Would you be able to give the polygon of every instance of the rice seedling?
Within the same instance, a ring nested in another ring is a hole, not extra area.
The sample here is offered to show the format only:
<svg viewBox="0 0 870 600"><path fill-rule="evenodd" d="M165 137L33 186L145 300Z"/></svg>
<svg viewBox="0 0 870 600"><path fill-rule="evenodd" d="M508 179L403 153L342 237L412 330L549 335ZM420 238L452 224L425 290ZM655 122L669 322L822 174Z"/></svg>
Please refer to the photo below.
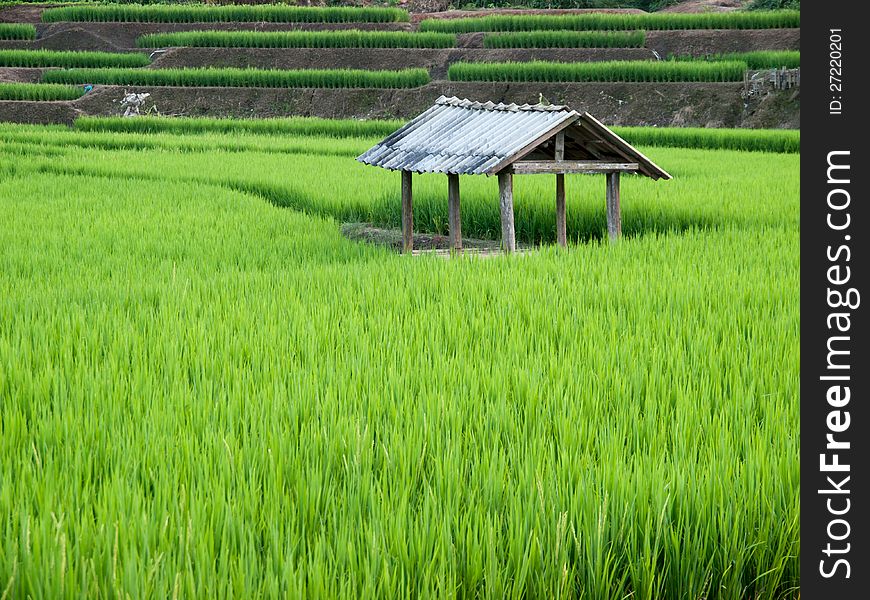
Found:
<svg viewBox="0 0 870 600"><path fill-rule="evenodd" d="M407 69L399 71L381 71L338 69L268 70L262 69L212 68L168 69L150 70L114 68L96 69L72 69L47 71L43 75L43 81L55 83L85 83L115 85L232 87L299 87L342 88L348 87L365 88L406 88L422 86L429 82L428 72L424 69Z"/></svg>
<svg viewBox="0 0 870 600"><path fill-rule="evenodd" d="M452 81L541 82L582 82L597 81L618 82L622 81L639 82L717 82L742 81L747 64L737 61L697 62L658 61L607 61L583 63L565 63L532 61L528 62L490 63L453 63L448 70L448 78Z"/></svg>
<svg viewBox="0 0 870 600"><path fill-rule="evenodd" d="M81 97L84 92L83 88L69 85L47 84L15 83L0 83L0 100L27 100L44 101L71 100Z"/></svg>
<svg viewBox="0 0 870 600"><path fill-rule="evenodd" d="M274 4L248 5L170 4L150 4L146 5L124 4L84 4L46 9L42 14L42 22L82 21L87 22L140 22L173 23L225 22L340 23L364 22L381 23L409 21L408 11L395 8L381 7L303 7Z"/></svg>
<svg viewBox="0 0 870 600"><path fill-rule="evenodd" d="M183 136L160 134L151 148L105 146L129 134L0 125L0 394L0 578L10 597L247 597L374 598L379 597L786 598L799 590L800 211L798 155L659 148L646 150L676 176L666 184L626 176L623 197L628 236L618 244L590 242L500 260L410 258L341 238L337 222L356 216L397 224L399 175L324 153L337 139L323 139L306 154L190 146ZM552 177L517 177L517 218L525 239L552 238ZM569 176L569 232L591 232L604 224L601 177ZM499 227L496 186L492 178L463 178L463 223L476 233ZM446 219L446 178L422 175L414 181L419 230L436 231Z"/></svg>
<svg viewBox="0 0 870 600"><path fill-rule="evenodd" d="M74 125L77 130L86 131L191 134L214 133L241 133L271 135L350 137L373 137L382 138L392 133L405 123L400 120L376 120L326 119L310 117L294 117L263 119L254 119L171 117L143 116L135 119L116 117L98 117L84 116L76 119Z"/></svg>
<svg viewBox="0 0 870 600"><path fill-rule="evenodd" d="M706 149L724 149L748 151L794 153L800 153L800 130L731 129L697 128L615 127L614 130L633 144L661 147L680 147Z"/></svg>
<svg viewBox="0 0 870 600"><path fill-rule="evenodd" d="M147 55L138 52L122 53L86 51L65 51L41 50L0 50L0 66L15 67L63 67L67 68L82 67L138 67L147 66L150 62Z"/></svg>
<svg viewBox="0 0 870 600"><path fill-rule="evenodd" d="M34 26L30 24L8 23L0 23L0 40L33 40L36 36L36 30Z"/></svg>
<svg viewBox="0 0 870 600"><path fill-rule="evenodd" d="M455 46L456 38L454 34L377 31L342 30L326 32L298 31L267 32L257 31L192 31L151 34L137 38L137 47L152 48L177 46L196 47L291 48L447 48Z"/></svg>
<svg viewBox="0 0 870 600"><path fill-rule="evenodd" d="M558 15L499 15L454 19L427 19L420 22L420 30L458 33L514 31L563 30L666 30L689 29L745 29L790 28L800 27L800 12L791 10L779 11L680 13L619 14L597 13Z"/></svg>
<svg viewBox="0 0 870 600"><path fill-rule="evenodd" d="M524 32L493 34L486 35L484 39L484 47L489 48L637 48L645 46L645 31L633 31L629 32L615 31L600 32L596 31L530 31Z"/></svg>
<svg viewBox="0 0 870 600"><path fill-rule="evenodd" d="M800 68L800 51L752 51L698 56L675 56L672 60L683 61L744 61L750 69L782 68Z"/></svg>

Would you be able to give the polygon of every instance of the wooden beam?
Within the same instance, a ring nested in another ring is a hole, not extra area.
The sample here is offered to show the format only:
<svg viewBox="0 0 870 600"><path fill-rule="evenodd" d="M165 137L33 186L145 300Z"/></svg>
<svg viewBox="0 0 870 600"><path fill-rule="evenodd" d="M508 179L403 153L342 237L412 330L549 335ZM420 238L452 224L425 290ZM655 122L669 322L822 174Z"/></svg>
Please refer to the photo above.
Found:
<svg viewBox="0 0 870 600"><path fill-rule="evenodd" d="M555 139L554 160L557 161L564 161L565 147L565 131L561 131L556 135Z"/></svg>
<svg viewBox="0 0 870 600"><path fill-rule="evenodd" d="M564 174L556 174L556 231L557 243L563 247L567 247L566 215L565 192L565 178Z"/></svg>
<svg viewBox="0 0 870 600"><path fill-rule="evenodd" d="M619 172L613 172L606 175L606 199L607 221L608 234L611 240L615 240L621 236L621 220L620 197L620 176Z"/></svg>
<svg viewBox="0 0 870 600"><path fill-rule="evenodd" d="M514 219L512 182L513 178L511 173L500 173L498 176L500 203L501 222L502 230L502 244L505 252L510 253L516 251L516 245Z"/></svg>
<svg viewBox="0 0 870 600"><path fill-rule="evenodd" d="M602 161L517 161L511 165L511 172L518 174L547 174L570 173L587 173L592 174L596 173L620 171L632 172L638 170L638 163L621 163Z"/></svg>
<svg viewBox="0 0 870 600"><path fill-rule="evenodd" d="M524 157L541 144L551 138L554 134L562 131L577 121L580 117L578 116L565 120L555 128L543 134L530 142L518 151L505 158L487 171L486 174L500 173L508 166L515 157L520 158Z"/></svg>
<svg viewBox="0 0 870 600"><path fill-rule="evenodd" d="M412 191L412 173L403 169L401 182L402 210L403 253L411 253L413 249L413 214Z"/></svg>
<svg viewBox="0 0 870 600"><path fill-rule="evenodd" d="M448 174L448 199L450 239L450 249L461 252L462 248L461 218L460 213L460 199L459 176L455 174Z"/></svg>

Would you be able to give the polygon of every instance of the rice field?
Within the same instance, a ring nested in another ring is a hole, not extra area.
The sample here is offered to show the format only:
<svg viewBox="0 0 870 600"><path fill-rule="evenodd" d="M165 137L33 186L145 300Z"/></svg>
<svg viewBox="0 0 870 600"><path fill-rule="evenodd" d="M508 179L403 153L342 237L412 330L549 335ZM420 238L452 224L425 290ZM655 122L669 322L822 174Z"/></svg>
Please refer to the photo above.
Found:
<svg viewBox="0 0 870 600"><path fill-rule="evenodd" d="M82 116L73 123L76 130L90 132L144 133L149 134L165 133L202 135L228 133L291 136L323 136L331 138L346 138L361 137L367 140L386 137L403 125L406 121L390 120L325 119L310 117L295 117L264 119L194 118L144 116L134 119L118 117L96 117ZM800 149L800 130L725 129L676 127L625 127L615 126L610 129L635 144L657 147L740 150L773 153L798 153ZM359 146L361 153L366 148Z"/></svg>
<svg viewBox="0 0 870 600"><path fill-rule="evenodd" d="M493 15L489 16L451 19L428 19L421 21L419 30L456 33L561 30L593 31L598 30L668 30L691 29L744 29L795 28L800 27L800 12L793 10L776 11L745 11L690 13L668 13L622 14L596 13L557 15Z"/></svg>
<svg viewBox="0 0 870 600"><path fill-rule="evenodd" d="M639 48L644 46L646 38L645 31L607 31L603 32L591 31L531 31L510 33L492 34L484 36L484 47L489 48Z"/></svg>
<svg viewBox="0 0 870 600"><path fill-rule="evenodd" d="M456 38L455 34L435 33L420 33L376 31L342 30L326 32L296 31L280 32L245 31L191 31L153 34L145 35L137 39L137 46L145 48L179 47L274 48L448 48L456 46Z"/></svg>
<svg viewBox="0 0 870 600"><path fill-rule="evenodd" d="M112 52L77 51L33 50L0 50L0 66L13 67L63 67L67 68L86 67L123 67L132 68L146 66L150 63L148 55L137 52L122 53Z"/></svg>
<svg viewBox="0 0 870 600"><path fill-rule="evenodd" d="M743 52L698 56L677 56L674 60L685 61L741 61L747 64L747 68L754 69L779 68L800 68L800 51L752 51L750 52Z"/></svg>
<svg viewBox="0 0 870 600"><path fill-rule="evenodd" d="M53 84L11 83L0 83L0 100L17 100L48 101L73 100L78 98L83 95L84 89L80 86Z"/></svg>
<svg viewBox="0 0 870 600"><path fill-rule="evenodd" d="M36 36L36 30L34 26L29 24L7 23L0 23L0 40L33 40Z"/></svg>
<svg viewBox="0 0 870 600"><path fill-rule="evenodd" d="M283 70L242 68L173 68L149 70L117 68L47 70L42 77L43 81L51 83L162 86L245 87L281 88L286 87L334 88L410 88L425 85L430 79L426 69L406 69L398 71L385 71L342 69L317 69Z"/></svg>
<svg viewBox="0 0 870 600"><path fill-rule="evenodd" d="M531 61L527 62L483 63L453 63L448 69L448 78L452 81L535 82L718 82L742 81L747 64L739 61L688 62L672 61L608 61L577 63Z"/></svg>
<svg viewBox="0 0 870 600"><path fill-rule="evenodd" d="M407 10L384 7L302 7L279 4L237 5L186 4L86 4L49 8L42 13L42 21L47 23L68 21L85 22L141 22L166 23L235 22L314 23L352 23L356 22L383 23L409 21Z"/></svg>
<svg viewBox="0 0 870 600"><path fill-rule="evenodd" d="M399 222L399 175L359 164L353 158L382 135L374 129L337 138L325 126L302 135L211 129L192 119L183 131L105 131L0 124L0 483L0 587L8 597L305 597L309 598L486 597L783 599L799 595L799 329L799 154L640 146L675 177L668 182L623 178L624 240L604 242L603 177L567 176L569 251L547 246L527 255L489 259L410 257L341 237L338 224L354 220L394 226ZM517 234L525 241L551 243L555 236L552 177L516 177ZM461 177L463 228L482 237L499 231L497 185L493 178ZM415 177L417 230L436 232L447 227L446 177Z"/></svg>

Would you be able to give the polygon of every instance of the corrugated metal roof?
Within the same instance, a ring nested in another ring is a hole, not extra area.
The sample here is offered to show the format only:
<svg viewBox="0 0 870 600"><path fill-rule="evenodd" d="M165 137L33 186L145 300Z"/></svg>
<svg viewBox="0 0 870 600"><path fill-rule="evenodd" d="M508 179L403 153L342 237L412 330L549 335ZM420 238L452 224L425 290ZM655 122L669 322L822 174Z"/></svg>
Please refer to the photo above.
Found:
<svg viewBox="0 0 870 600"><path fill-rule="evenodd" d="M668 174L587 113L579 113L565 106L480 103L465 99L441 96L433 106L357 158L360 162L393 170L457 174L493 174L538 148L560 131L565 130L567 134L578 125L585 131L577 130L575 143L582 146L594 138L589 151L593 155L608 158L632 158L632 162L638 162L642 173L654 178L671 178Z"/></svg>

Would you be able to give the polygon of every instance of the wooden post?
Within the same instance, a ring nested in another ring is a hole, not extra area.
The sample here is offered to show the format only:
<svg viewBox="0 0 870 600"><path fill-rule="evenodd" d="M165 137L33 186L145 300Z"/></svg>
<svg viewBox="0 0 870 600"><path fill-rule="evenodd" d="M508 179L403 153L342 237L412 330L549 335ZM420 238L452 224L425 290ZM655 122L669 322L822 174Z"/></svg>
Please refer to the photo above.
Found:
<svg viewBox="0 0 870 600"><path fill-rule="evenodd" d="M608 234L611 240L615 240L621 236L620 192L620 172L611 172L606 174L606 199L607 221Z"/></svg>
<svg viewBox="0 0 870 600"><path fill-rule="evenodd" d="M513 202L512 179L512 173L499 173L498 177L500 200L500 206L502 233L502 244L505 252L510 253L516 250Z"/></svg>
<svg viewBox="0 0 870 600"><path fill-rule="evenodd" d="M564 158L565 136L564 131L557 133L555 140L554 156L554 160L563 162Z"/></svg>
<svg viewBox="0 0 870 600"><path fill-rule="evenodd" d="M566 215L565 192L565 178L564 174L556 174L556 231L557 243L563 247L567 247Z"/></svg>
<svg viewBox="0 0 870 600"><path fill-rule="evenodd" d="M458 251L462 251L462 241L460 207L460 199L459 176L455 174L448 174L448 199L450 239L450 249Z"/></svg>
<svg viewBox="0 0 870 600"><path fill-rule="evenodd" d="M411 253L413 249L413 214L412 191L412 172L403 170L401 182L402 208L402 217L403 253Z"/></svg>

